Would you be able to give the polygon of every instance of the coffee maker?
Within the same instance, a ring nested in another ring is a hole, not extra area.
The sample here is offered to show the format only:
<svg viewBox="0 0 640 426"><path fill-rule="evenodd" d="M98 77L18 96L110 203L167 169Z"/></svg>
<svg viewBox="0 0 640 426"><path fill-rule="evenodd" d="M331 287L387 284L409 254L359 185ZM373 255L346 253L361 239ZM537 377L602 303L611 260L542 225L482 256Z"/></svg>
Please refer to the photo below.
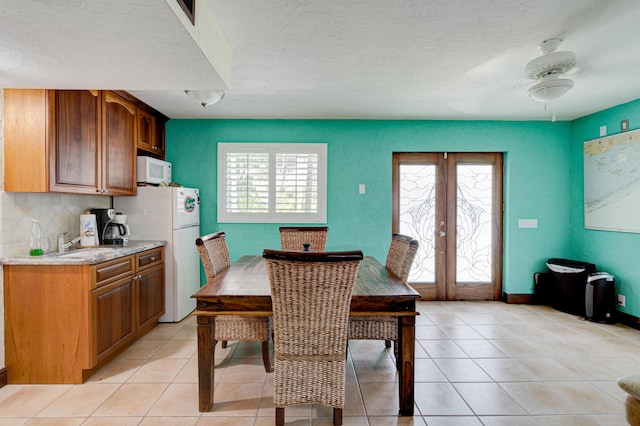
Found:
<svg viewBox="0 0 640 426"><path fill-rule="evenodd" d="M91 209L89 213L97 215L96 216L99 244L116 244L107 237L107 229L114 219L116 214L115 209L109 208L98 208L96 209Z"/></svg>
<svg viewBox="0 0 640 426"><path fill-rule="evenodd" d="M106 244L120 244L126 246L128 242L131 233L129 226L126 221L128 216L120 212L116 212L115 217L112 222L108 224L106 229L105 238Z"/></svg>
<svg viewBox="0 0 640 426"><path fill-rule="evenodd" d="M104 244L109 245L125 245L125 238L129 239L128 238L125 226L123 224L112 221L107 224L105 229Z"/></svg>

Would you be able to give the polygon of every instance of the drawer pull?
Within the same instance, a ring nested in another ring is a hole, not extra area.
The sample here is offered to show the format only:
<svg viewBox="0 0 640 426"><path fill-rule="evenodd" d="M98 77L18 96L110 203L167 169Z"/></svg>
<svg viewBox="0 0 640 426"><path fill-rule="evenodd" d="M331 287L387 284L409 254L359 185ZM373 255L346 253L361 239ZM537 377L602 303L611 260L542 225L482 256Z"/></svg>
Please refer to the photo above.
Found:
<svg viewBox="0 0 640 426"><path fill-rule="evenodd" d="M151 262L152 261L155 261L156 260L155 257L151 256L153 257L150 257Z"/></svg>

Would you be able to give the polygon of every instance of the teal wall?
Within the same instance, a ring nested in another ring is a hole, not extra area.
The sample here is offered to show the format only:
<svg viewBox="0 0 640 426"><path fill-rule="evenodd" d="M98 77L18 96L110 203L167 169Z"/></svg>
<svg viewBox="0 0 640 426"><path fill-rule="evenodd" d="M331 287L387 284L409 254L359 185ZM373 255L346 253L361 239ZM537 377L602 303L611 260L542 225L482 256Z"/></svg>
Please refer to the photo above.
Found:
<svg viewBox="0 0 640 426"><path fill-rule="evenodd" d="M195 186L201 189L201 234L222 230L226 232L232 261L244 254L260 254L263 248L276 248L280 246L278 224L218 224L216 220L217 142L324 142L328 144L328 224L330 231L327 246L328 250L360 249L384 262L390 240L392 215L391 198L393 152L505 152L504 197L505 205L504 228L504 292L518 294L533 293L532 274L544 270L548 257L570 257L570 206L567 199L570 189L571 124L566 122L428 121L312 120L170 120L167 126L167 160L173 163L174 180L186 186ZM518 229L518 219L538 219L538 229ZM366 184L366 195L358 195L358 183Z"/></svg>
<svg viewBox="0 0 640 426"><path fill-rule="evenodd" d="M572 258L593 262L598 270L610 272L615 275L617 292L626 296L626 307L618 307L621 311L640 318L640 278L638 270L640 263L640 234L593 230L584 229L583 205L584 201L583 158L583 145L585 141L598 138L600 126L607 125L608 134L619 134L622 120L629 119L630 131L640 127L637 116L640 116L640 99L572 121L571 142L571 245Z"/></svg>

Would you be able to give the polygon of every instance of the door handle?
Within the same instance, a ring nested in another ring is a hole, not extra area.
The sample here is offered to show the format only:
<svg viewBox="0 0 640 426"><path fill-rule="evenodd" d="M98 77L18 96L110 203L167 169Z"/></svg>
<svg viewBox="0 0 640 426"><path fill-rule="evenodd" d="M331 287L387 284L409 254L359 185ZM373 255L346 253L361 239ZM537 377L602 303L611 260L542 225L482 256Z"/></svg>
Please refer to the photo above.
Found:
<svg viewBox="0 0 640 426"><path fill-rule="evenodd" d="M446 232L442 231L439 231L439 236L442 237L446 236Z"/></svg>

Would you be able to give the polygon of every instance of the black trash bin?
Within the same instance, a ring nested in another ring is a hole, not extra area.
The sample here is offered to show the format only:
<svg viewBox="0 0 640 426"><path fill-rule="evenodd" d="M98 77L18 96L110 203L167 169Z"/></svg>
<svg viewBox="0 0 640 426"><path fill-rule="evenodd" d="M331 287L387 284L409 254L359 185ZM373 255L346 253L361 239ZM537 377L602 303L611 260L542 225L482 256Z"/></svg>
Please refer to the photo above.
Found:
<svg viewBox="0 0 640 426"><path fill-rule="evenodd" d="M595 322L612 324L616 322L616 308L617 302L615 288L615 279L613 275L605 272L597 272L589 275L587 279L587 283L585 293L585 316L587 319Z"/></svg>
<svg viewBox="0 0 640 426"><path fill-rule="evenodd" d="M541 305L551 305L553 298L553 290L552 286L553 284L552 277L550 272L535 272L534 275L534 293L532 299L532 304Z"/></svg>
<svg viewBox="0 0 640 426"><path fill-rule="evenodd" d="M591 263L566 259L550 258L546 264L550 271L551 277L551 286L550 293L551 304L555 309L572 314L581 316L585 316L586 311L585 306L585 292L588 276L595 271L596 265Z"/></svg>

